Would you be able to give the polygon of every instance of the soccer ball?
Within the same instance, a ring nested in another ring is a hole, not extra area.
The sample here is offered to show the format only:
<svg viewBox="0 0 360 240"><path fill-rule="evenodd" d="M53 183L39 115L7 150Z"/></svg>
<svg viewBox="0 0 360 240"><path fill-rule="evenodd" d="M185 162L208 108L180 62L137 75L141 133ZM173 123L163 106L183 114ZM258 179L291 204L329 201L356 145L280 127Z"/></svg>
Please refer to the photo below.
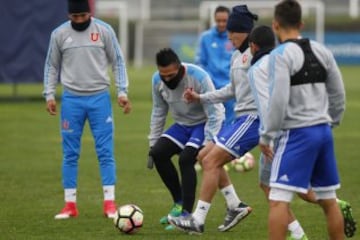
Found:
<svg viewBox="0 0 360 240"><path fill-rule="evenodd" d="M137 206L133 204L127 204L122 206L118 207L116 215L114 219L114 224L116 228L122 232L127 234L131 234L135 233L139 231L143 224L143 211Z"/></svg>
<svg viewBox="0 0 360 240"><path fill-rule="evenodd" d="M194 166L195 170L198 172L202 170L202 166L197 162ZM228 164L225 164L223 167L225 171L229 171L230 168Z"/></svg>
<svg viewBox="0 0 360 240"><path fill-rule="evenodd" d="M244 172L249 171L253 169L255 165L255 159L253 155L249 152L248 152L241 157L230 162L233 169L237 172Z"/></svg>

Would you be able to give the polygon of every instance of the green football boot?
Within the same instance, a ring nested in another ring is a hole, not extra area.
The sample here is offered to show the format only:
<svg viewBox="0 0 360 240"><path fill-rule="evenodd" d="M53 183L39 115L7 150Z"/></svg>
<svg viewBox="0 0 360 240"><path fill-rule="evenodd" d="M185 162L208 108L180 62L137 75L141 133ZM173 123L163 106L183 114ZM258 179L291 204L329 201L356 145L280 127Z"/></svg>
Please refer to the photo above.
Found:
<svg viewBox="0 0 360 240"><path fill-rule="evenodd" d="M344 220L344 232L346 236L346 237L350 238L353 237L356 231L356 222L353 217L352 214L352 210L351 205L347 202L343 200L337 199L337 202L339 206L343 216Z"/></svg>
<svg viewBox="0 0 360 240"><path fill-rule="evenodd" d="M290 233L289 236L285 239L288 240L309 240L306 235L305 233L300 239L292 237Z"/></svg>
<svg viewBox="0 0 360 240"><path fill-rule="evenodd" d="M170 215L174 217L177 217L181 215L182 211L182 205L175 203L171 209L168 215ZM160 221L161 224L169 224L168 219L168 218L169 217L165 216L161 218Z"/></svg>

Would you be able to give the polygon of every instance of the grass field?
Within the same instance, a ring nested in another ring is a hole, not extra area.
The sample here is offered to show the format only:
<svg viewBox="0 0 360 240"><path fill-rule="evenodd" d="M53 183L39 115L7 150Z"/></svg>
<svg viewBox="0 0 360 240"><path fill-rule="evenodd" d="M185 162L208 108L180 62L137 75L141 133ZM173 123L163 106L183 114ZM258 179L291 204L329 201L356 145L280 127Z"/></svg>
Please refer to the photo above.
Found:
<svg viewBox="0 0 360 240"><path fill-rule="evenodd" d="M47 114L44 101L30 101L0 102L0 239L30 240L51 239L138 239L188 239L192 237L177 231L166 232L158 222L160 217L167 213L171 204L171 199L155 170L149 170L145 167L148 148L147 135L149 131L148 125L151 108L150 80L153 68L149 67L139 70L129 68L130 86L130 97L134 106L131 115L124 115L114 103L116 138L115 150L116 154L118 183L116 187L117 204L134 203L141 207L145 214L144 225L140 232L132 236L125 236L116 231L111 220L102 217L102 193L97 162L92 138L87 125L83 136L78 181L78 205L80 213L78 218L65 221L54 221L53 216L63 205L63 192L61 182L61 149L59 131L59 116L52 117ZM358 146L360 142L360 67L342 67L347 93L347 109L342 125L334 131L336 139L336 153L343 186L338 193L340 197L352 203L355 217L360 220L360 198L359 187L360 152ZM215 199L207 219L205 233L197 239L232 239L261 240L267 238L267 213L268 207L262 192L258 187L257 169L244 174L230 172L232 179L241 198L253 207L253 213L243 222L229 232L221 233L215 229L223 220L225 206L222 197L218 194ZM320 240L327 239L323 215L319 207L295 199L292 207L310 239ZM17 89L19 96L40 96L43 87L39 85L20 85ZM0 85L0 96L11 96L12 88L8 85ZM254 149L253 154L258 156L258 149ZM359 233L352 239L360 239Z"/></svg>

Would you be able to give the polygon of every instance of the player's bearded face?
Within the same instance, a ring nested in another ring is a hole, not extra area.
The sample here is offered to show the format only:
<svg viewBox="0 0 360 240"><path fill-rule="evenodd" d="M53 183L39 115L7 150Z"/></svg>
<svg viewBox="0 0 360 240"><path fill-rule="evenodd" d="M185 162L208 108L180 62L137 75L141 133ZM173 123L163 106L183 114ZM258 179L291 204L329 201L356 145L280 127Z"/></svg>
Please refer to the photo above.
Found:
<svg viewBox="0 0 360 240"><path fill-rule="evenodd" d="M159 71L160 77L161 79L168 88L172 90L176 88L182 79L184 75L185 70L184 66L175 64L171 64L171 65L164 67L159 67Z"/></svg>
<svg viewBox="0 0 360 240"><path fill-rule="evenodd" d="M83 31L87 29L91 22L91 20L90 13L73 13L75 14L70 14L69 17L71 21L71 25L74 30L79 31Z"/></svg>

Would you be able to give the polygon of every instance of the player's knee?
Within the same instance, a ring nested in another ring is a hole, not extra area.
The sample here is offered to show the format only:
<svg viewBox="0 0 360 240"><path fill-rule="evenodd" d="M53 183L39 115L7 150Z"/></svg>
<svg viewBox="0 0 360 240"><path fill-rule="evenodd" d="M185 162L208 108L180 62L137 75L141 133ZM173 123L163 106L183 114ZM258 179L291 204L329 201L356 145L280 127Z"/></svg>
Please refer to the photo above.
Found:
<svg viewBox="0 0 360 240"><path fill-rule="evenodd" d="M335 209L338 209L338 205L336 199L332 198L333 199L319 199L318 202L321 207L325 213L326 214L327 214Z"/></svg>
<svg viewBox="0 0 360 240"><path fill-rule="evenodd" d="M305 194L303 193L298 193L298 196L305 201L311 203L318 203L318 201L317 200L314 192L310 190L311 191L307 191L309 192Z"/></svg>
<svg viewBox="0 0 360 240"><path fill-rule="evenodd" d="M164 151L160 148L156 147L156 144L155 146L151 148L150 153L150 155L154 157L154 158L159 156L163 154Z"/></svg>
<svg viewBox="0 0 360 240"><path fill-rule="evenodd" d="M179 165L180 167L184 167L191 166L191 167L195 164L197 160L196 159L198 153L198 149L193 148L195 147L190 147L188 146L184 148L184 149L181 153L179 157Z"/></svg>
<svg viewBox="0 0 360 240"><path fill-rule="evenodd" d="M153 158L155 163L159 162L166 161L170 160L172 156L176 154L181 150L177 145L173 143L169 140L165 138L160 138L156 143L151 149L149 153Z"/></svg>
<svg viewBox="0 0 360 240"><path fill-rule="evenodd" d="M329 190L327 191L315 191L314 194L314 198L320 203L321 200L334 199L338 198L337 197L336 192L335 190Z"/></svg>
<svg viewBox="0 0 360 240"><path fill-rule="evenodd" d="M291 202L293 198L294 192L288 190L277 188L270 188L269 197L269 201L270 199L272 203L273 201L280 202L284 202L289 203Z"/></svg>
<svg viewBox="0 0 360 240"><path fill-rule="evenodd" d="M197 156L197 160L201 165L202 163L203 158L206 156L206 151L207 150L203 149L201 150L200 150Z"/></svg>
<svg viewBox="0 0 360 240"><path fill-rule="evenodd" d="M221 168L223 166L220 163L219 159L215 158L214 159L211 155L207 155L203 158L202 163L202 167L204 171L208 171L213 170L217 168Z"/></svg>

